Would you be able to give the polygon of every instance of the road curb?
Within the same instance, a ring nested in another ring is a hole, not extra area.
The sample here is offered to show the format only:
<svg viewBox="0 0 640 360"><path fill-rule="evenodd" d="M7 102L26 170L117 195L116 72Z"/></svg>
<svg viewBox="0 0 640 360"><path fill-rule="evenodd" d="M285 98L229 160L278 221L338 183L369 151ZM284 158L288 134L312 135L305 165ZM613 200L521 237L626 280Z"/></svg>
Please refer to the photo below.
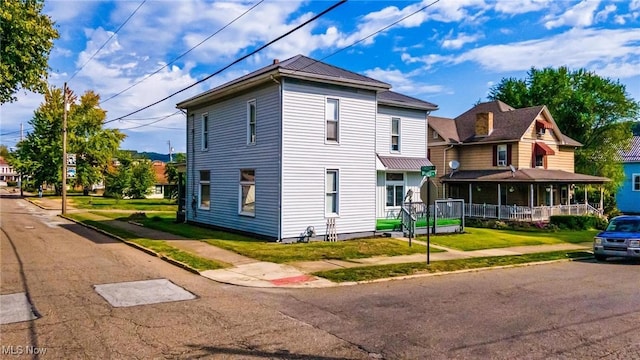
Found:
<svg viewBox="0 0 640 360"><path fill-rule="evenodd" d="M153 250L147 248L134 242L129 241L109 232L91 225L83 223L67 216L60 214L58 216L73 222L77 224L95 231L124 243L134 248L135 248L155 257L157 257L173 265L195 274L200 275L200 272L186 264L174 259L168 257L162 254L158 253Z"/></svg>

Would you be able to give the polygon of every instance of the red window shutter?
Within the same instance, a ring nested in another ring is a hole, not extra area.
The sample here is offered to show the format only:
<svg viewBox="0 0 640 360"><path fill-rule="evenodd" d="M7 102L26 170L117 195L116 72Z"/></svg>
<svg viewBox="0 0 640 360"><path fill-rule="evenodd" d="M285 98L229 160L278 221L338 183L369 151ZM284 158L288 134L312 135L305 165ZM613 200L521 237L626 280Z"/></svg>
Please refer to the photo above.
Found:
<svg viewBox="0 0 640 360"><path fill-rule="evenodd" d="M497 145L494 145L493 148L493 166L497 166Z"/></svg>
<svg viewBox="0 0 640 360"><path fill-rule="evenodd" d="M507 165L511 165L512 163L512 144L507 144Z"/></svg>

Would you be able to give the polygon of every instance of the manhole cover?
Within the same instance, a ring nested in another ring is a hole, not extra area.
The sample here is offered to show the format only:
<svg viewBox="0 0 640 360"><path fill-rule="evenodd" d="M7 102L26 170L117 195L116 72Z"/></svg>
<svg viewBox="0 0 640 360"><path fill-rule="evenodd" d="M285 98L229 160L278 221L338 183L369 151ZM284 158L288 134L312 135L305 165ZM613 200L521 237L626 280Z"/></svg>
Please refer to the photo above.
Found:
<svg viewBox="0 0 640 360"><path fill-rule="evenodd" d="M151 280L117 283L95 285L94 287L97 293L107 300L113 307L126 307L167 302L196 299L195 295L174 284L166 279Z"/></svg>

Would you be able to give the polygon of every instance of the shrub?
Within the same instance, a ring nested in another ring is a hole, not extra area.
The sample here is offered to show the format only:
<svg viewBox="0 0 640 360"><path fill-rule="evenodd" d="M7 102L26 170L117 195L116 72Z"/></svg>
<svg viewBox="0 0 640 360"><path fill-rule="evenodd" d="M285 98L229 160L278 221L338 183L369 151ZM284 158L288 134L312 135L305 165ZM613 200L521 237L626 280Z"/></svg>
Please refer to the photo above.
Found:
<svg viewBox="0 0 640 360"><path fill-rule="evenodd" d="M18 181L7 181L7 186L12 187L16 187L18 183L16 182Z"/></svg>
<svg viewBox="0 0 640 360"><path fill-rule="evenodd" d="M143 220L147 218L146 213L144 212L137 212L135 213L134 213L129 216L129 220L134 220L132 221L139 220Z"/></svg>
<svg viewBox="0 0 640 360"><path fill-rule="evenodd" d="M563 215L550 216L550 223L561 229L576 230L586 230L592 228L600 229L606 226L606 220L599 217L593 216L585 216Z"/></svg>

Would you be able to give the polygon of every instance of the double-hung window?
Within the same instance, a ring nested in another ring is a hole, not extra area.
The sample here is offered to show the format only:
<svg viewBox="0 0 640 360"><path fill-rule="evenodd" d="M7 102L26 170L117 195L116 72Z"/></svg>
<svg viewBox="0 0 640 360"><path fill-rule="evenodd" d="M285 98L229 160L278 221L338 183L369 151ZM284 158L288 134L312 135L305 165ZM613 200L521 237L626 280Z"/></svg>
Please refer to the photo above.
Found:
<svg viewBox="0 0 640 360"><path fill-rule="evenodd" d="M404 173L386 173L386 196L387 194L386 206L391 207L399 207L402 205L404 197Z"/></svg>
<svg viewBox="0 0 640 360"><path fill-rule="evenodd" d="M256 100L252 100L247 103L247 144L256 144Z"/></svg>
<svg viewBox="0 0 640 360"><path fill-rule="evenodd" d="M635 191L640 191L640 174L633 174L632 177L632 190Z"/></svg>
<svg viewBox="0 0 640 360"><path fill-rule="evenodd" d="M326 192L325 203L325 214L329 216L334 216L338 214L339 209L338 205L339 197L339 171L334 169L328 169L326 171L325 194Z"/></svg>
<svg viewBox="0 0 640 360"><path fill-rule="evenodd" d="M201 170L199 173L200 176L199 181L199 209L210 209L210 171L205 171Z"/></svg>
<svg viewBox="0 0 640 360"><path fill-rule="evenodd" d="M505 144L500 144L502 145L497 145L497 166L506 166L507 164L507 145Z"/></svg>
<svg viewBox="0 0 640 360"><path fill-rule="evenodd" d="M208 140L209 126L209 122L208 113L207 115L206 113L202 115L201 123L202 127L202 129L201 136L202 134L201 143L201 149L204 150L208 150Z"/></svg>
<svg viewBox="0 0 640 360"><path fill-rule="evenodd" d="M391 121L391 145L390 150L393 152L399 152L400 150L400 118L392 118Z"/></svg>
<svg viewBox="0 0 640 360"><path fill-rule="evenodd" d="M240 172L240 204L239 213L242 215L255 216L255 169L241 169Z"/></svg>
<svg viewBox="0 0 640 360"><path fill-rule="evenodd" d="M326 140L328 141L339 142L339 99L327 98L326 101L325 115L326 121Z"/></svg>

